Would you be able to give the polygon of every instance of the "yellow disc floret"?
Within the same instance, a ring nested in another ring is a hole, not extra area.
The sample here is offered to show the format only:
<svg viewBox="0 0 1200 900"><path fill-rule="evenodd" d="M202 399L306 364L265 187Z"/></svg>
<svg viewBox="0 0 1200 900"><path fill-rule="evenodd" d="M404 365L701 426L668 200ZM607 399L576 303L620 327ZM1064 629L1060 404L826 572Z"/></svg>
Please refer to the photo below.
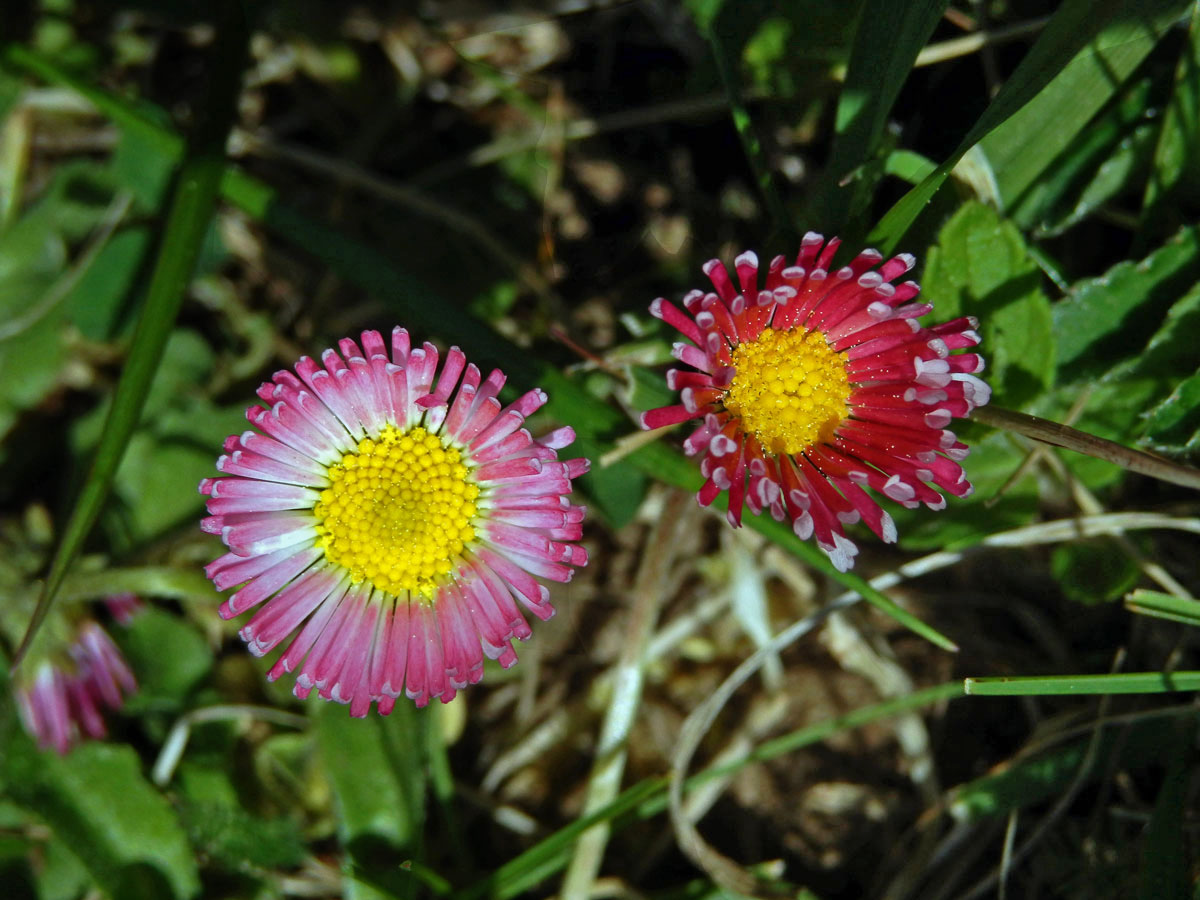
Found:
<svg viewBox="0 0 1200 900"><path fill-rule="evenodd" d="M744 430L755 435L765 450L774 453L796 454L818 442L830 440L837 426L848 416L847 400L852 390L846 371L847 355L833 350L819 331L806 332L802 330L777 331L767 327L755 341L740 344L733 351L732 364L736 372L724 399L725 408L742 418Z"/></svg>
<svg viewBox="0 0 1200 900"><path fill-rule="evenodd" d="M330 486L322 491L314 510L320 544L329 560L346 568L355 584L368 579L376 588L396 595L409 590L430 598L453 564L453 559L476 537L473 526L479 489L459 451L419 426L403 431L388 426L377 439L366 438L329 469Z"/></svg>

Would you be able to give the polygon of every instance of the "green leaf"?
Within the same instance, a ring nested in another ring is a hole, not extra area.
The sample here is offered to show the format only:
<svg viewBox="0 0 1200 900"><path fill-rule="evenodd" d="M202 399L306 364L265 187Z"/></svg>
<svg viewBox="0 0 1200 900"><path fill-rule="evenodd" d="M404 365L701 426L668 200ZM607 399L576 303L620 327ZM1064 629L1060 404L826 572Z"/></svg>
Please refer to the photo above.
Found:
<svg viewBox="0 0 1200 900"><path fill-rule="evenodd" d="M1062 211L1052 210L1048 220L1040 224L1034 233L1037 238L1057 236L1110 202L1127 193L1132 185L1141 182L1150 163L1156 129L1152 123L1146 123L1136 128L1120 141L1078 193L1068 198L1070 205Z"/></svg>
<svg viewBox="0 0 1200 900"><path fill-rule="evenodd" d="M1191 454L1200 450L1200 371L1180 383L1170 395L1150 411L1146 425L1144 442L1156 451L1173 455Z"/></svg>
<svg viewBox="0 0 1200 900"><path fill-rule="evenodd" d="M213 802L189 802L184 807L183 820L194 846L217 864L233 872L290 868L300 865L308 855L302 834L296 823L284 818L267 819L251 814L239 806Z"/></svg>
<svg viewBox="0 0 1200 900"><path fill-rule="evenodd" d="M940 232L938 244L929 250L923 282L923 297L933 304L940 320L969 314L978 317L983 340L980 350L988 364L987 379L999 404L1017 407L1043 391L1053 380L1055 347L1051 335L1051 306L1040 287L1040 273L1016 227L986 205L975 201L965 204Z"/></svg>
<svg viewBox="0 0 1200 900"><path fill-rule="evenodd" d="M984 818L1005 816L1011 812L1037 803L1065 789L1077 778L1093 779L1105 771L1105 766L1092 766L1089 772L1081 773L1080 768L1087 756L1088 740L1081 740L1030 758L1023 758L997 772L976 779L953 790L949 810L954 819L961 823L972 823ZM1146 719L1122 731L1106 730L1100 737L1094 760L1111 760L1131 769L1139 769L1161 759L1165 740L1169 738L1173 723L1159 719Z"/></svg>
<svg viewBox="0 0 1200 900"><path fill-rule="evenodd" d="M83 865L96 884L112 898L158 900L165 896L180 898L196 896L201 886L193 857L183 831L166 801L143 777L139 760L131 747L92 742L80 746L66 758L38 751L23 733L15 729L8 745L3 766L10 794L21 805L40 816Z"/></svg>
<svg viewBox="0 0 1200 900"><path fill-rule="evenodd" d="M1169 306L1200 278L1200 229L1194 227L1183 230L1168 243L1142 260L1120 262L1102 276L1075 285L1068 296L1053 306L1053 323L1061 382L1066 383L1096 374L1135 347L1142 346L1157 328Z"/></svg>
<svg viewBox="0 0 1200 900"><path fill-rule="evenodd" d="M402 699L387 718L372 714L364 719L352 719L343 705L322 702L313 712L318 747L337 802L339 839L352 858L356 874L347 881L348 897L374 898L404 891L408 876L397 868L406 855L418 856L425 818L425 762L421 729L429 726L427 710L417 710Z"/></svg>
<svg viewBox="0 0 1200 900"><path fill-rule="evenodd" d="M71 321L86 338L98 341L110 340L114 335L120 314L129 299L151 245L151 230L147 227L138 226L124 229L114 234L79 278L64 300Z"/></svg>
<svg viewBox="0 0 1200 900"><path fill-rule="evenodd" d="M1004 198L1015 198L1044 169L1114 91L1188 5L1180 0L1068 0L1057 9L1045 30L998 94L951 155L931 175L897 202L871 233L870 242L889 255L956 164L974 146L1002 125L1007 127L984 148ZM1053 129L1044 128L1047 121L1056 123Z"/></svg>
<svg viewBox="0 0 1200 900"><path fill-rule="evenodd" d="M1084 14L1085 20L1079 23L1088 35L1088 41L1054 79L1003 125L983 140L981 146L994 171L1002 203L1014 202L1033 185L1117 91L1163 35L1186 12L1188 3L1138 0L1091 2L1078 5L1066 4L1060 9ZM1057 23L1058 13L1046 31Z"/></svg>
<svg viewBox="0 0 1200 900"><path fill-rule="evenodd" d="M132 669L137 673L139 690L127 703L130 710L146 709L179 708L187 696L213 667L213 653L207 642L192 625L178 616L150 606L136 616L127 629L113 629L114 637L123 649Z"/></svg>
<svg viewBox="0 0 1200 900"><path fill-rule="evenodd" d="M1071 144L1023 195L1006 206L1006 212L1022 229L1036 229L1040 235L1059 229L1078 205L1081 194L1098 176L1098 171L1105 165L1121 142L1128 139L1139 127L1147 127L1151 92L1154 82L1150 77L1139 77L1124 88L1120 96L1097 115L1086 128L1076 134Z"/></svg>

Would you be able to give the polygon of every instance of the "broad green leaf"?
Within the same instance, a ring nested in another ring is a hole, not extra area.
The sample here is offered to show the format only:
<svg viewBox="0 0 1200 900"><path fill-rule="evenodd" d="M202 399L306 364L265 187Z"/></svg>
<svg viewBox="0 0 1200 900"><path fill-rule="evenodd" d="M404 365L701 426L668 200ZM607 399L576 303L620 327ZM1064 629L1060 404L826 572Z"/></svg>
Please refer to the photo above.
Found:
<svg viewBox="0 0 1200 900"><path fill-rule="evenodd" d="M1104 378L1107 380L1119 380L1125 374L1178 380L1200 365L1200 345L1195 339L1200 330L1200 281L1196 282L1184 295L1172 303L1161 325L1143 349Z"/></svg>
<svg viewBox="0 0 1200 900"><path fill-rule="evenodd" d="M84 866L92 880L111 898L161 900L165 896L185 898L198 894L200 885L193 856L183 831L169 805L141 774L141 764L131 747L92 742L82 745L65 758L46 752L39 752L23 733L16 729L10 738L3 765L10 794L14 800L39 816Z"/></svg>
<svg viewBox="0 0 1200 900"><path fill-rule="evenodd" d="M217 865L231 872L264 871L296 867L304 861L308 853L301 831L296 823L286 818L267 819L254 815L237 805L214 802L190 802L184 805L183 822L195 847Z"/></svg>
<svg viewBox="0 0 1200 900"><path fill-rule="evenodd" d="M113 628L113 636L122 648L138 678L139 690L127 703L131 712L140 709L178 709L188 695L212 669L214 652L195 627L179 616L154 607L148 607L135 617L127 629Z"/></svg>
<svg viewBox="0 0 1200 900"><path fill-rule="evenodd" d="M63 841L55 837L46 844L44 858L38 872L38 900L75 900L84 895L90 886L91 880L86 869Z"/></svg>
<svg viewBox="0 0 1200 900"><path fill-rule="evenodd" d="M1184 374L1200 367L1200 347L1194 338L1200 327L1200 283L1173 302L1154 335L1143 345L1135 340L1127 343L1116 337L1112 338L1110 353L1120 359L1100 377L1087 380L1073 380L1075 372L1059 372L1063 384L1037 401L1030 410L1036 414L1052 420L1061 420L1082 398L1087 402L1073 425L1096 436L1128 445L1140 440L1145 443L1146 416L1176 388ZM1120 479L1123 470L1105 461L1067 452L1061 457L1075 476L1091 489L1101 488ZM1116 267L1122 278L1137 279L1137 270L1128 265Z"/></svg>
<svg viewBox="0 0 1200 900"><path fill-rule="evenodd" d="M923 297L933 304L939 320L970 314L978 318L983 339L980 349L988 364L986 377L999 404L1016 407L1040 393L1053 379L1055 347L1051 337L1051 306L1040 287L1040 271L1029 255L1019 231L987 205L974 201L965 204L940 232L938 244L929 249L923 282Z"/></svg>
<svg viewBox="0 0 1200 900"><path fill-rule="evenodd" d="M1142 260L1120 262L1102 276L1076 284L1068 296L1053 306L1053 322L1061 383L1068 383L1098 373L1135 347L1143 346L1156 330L1168 308L1200 278L1200 228L1192 227L1183 230L1169 242Z"/></svg>
<svg viewBox="0 0 1200 900"><path fill-rule="evenodd" d="M169 186L174 167L175 159L162 153L157 142L146 134L134 129L124 129L114 151L111 164L114 175L122 185L131 190L139 206L145 210L154 210L160 206Z"/></svg>
<svg viewBox="0 0 1200 900"><path fill-rule="evenodd" d="M326 772L330 778L339 809L338 826L343 845L368 836L385 840L399 852L412 847L421 824L421 816L414 813L415 798L410 795L414 776L418 779L424 763L419 755L393 759L394 719L375 716L360 720L350 718L344 705L323 702L312 709L318 745ZM397 773L396 765L408 768L409 773ZM396 712L408 708L398 702ZM408 748L413 751L418 745L414 740Z"/></svg>
<svg viewBox="0 0 1200 900"><path fill-rule="evenodd" d="M871 233L870 243L889 254L965 153L1001 126L1007 126L989 145L991 168L1002 185L1001 196L1010 199L1023 191L1086 122L1095 113L1188 5L1180 0L1068 0L1057 9L1047 27L987 109L948 158L930 176L896 203ZM1053 130L1044 128L1047 121L1056 123ZM1046 147L1037 145L1044 138Z"/></svg>
<svg viewBox="0 0 1200 900"><path fill-rule="evenodd" d="M1078 195L1070 197L1071 205L1061 212L1051 211L1050 218L1036 229L1035 238L1057 236L1099 209L1129 192L1132 185L1141 184L1150 164L1156 127L1148 122L1137 127L1117 145L1082 188Z"/></svg>
<svg viewBox="0 0 1200 900"><path fill-rule="evenodd" d="M418 858L425 819L425 757L421 730L429 725L427 710L417 710L402 698L388 718L372 714L362 721L350 718L345 706L325 702L313 711L318 747L337 802L339 839L351 858L355 872L347 881L347 897L375 900L402 891L409 876L401 872L398 864L411 856Z"/></svg>
<svg viewBox="0 0 1200 900"><path fill-rule="evenodd" d="M151 244L150 228L140 226L124 229L114 234L83 273L64 299L64 305L72 323L87 338L98 341L112 339L120 314L129 299Z"/></svg>

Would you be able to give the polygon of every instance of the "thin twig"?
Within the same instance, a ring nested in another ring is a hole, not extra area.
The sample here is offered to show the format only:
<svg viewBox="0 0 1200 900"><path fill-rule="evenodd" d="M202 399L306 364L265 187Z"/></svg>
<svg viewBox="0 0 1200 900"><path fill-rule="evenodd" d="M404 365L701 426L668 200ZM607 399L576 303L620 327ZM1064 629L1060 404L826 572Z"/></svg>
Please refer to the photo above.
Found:
<svg viewBox="0 0 1200 900"><path fill-rule="evenodd" d="M1200 491L1200 470L1179 464L1058 423L1016 411L988 405L971 411L970 418L994 427L1022 434L1035 440L1111 462L1127 470Z"/></svg>

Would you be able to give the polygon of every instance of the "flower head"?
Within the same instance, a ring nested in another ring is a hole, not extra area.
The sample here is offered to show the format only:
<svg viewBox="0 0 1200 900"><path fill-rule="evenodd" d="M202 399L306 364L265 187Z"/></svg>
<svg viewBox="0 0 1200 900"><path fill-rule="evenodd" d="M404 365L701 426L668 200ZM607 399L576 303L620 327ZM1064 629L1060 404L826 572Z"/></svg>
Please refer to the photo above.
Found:
<svg viewBox="0 0 1200 900"><path fill-rule="evenodd" d="M680 392L680 404L645 412L641 425L651 429L699 419L700 425L683 444L688 455L704 454L700 470L707 480L697 496L703 506L727 490L729 522L740 527L744 505L757 515L767 508L778 521L788 517L801 540L813 536L839 570L850 569L858 547L845 535L844 526L862 520L885 542L896 541L896 525L865 488L908 507L944 508L946 494L965 497L972 489L959 463L969 451L945 426L989 400L990 388L975 375L985 366L979 354L961 351L979 343L978 322L969 316L928 328L917 323L933 306L916 301L920 288L915 282L890 283L913 267L915 258L903 253L882 264L882 254L869 248L832 274L828 269L840 241L809 232L791 266L781 255L772 260L760 289L757 255L745 251L735 259L737 286L719 259L703 266L716 292L693 290L682 299L686 313L660 297L650 310L689 340L674 344L673 356L691 368L668 370L667 386Z"/></svg>
<svg viewBox="0 0 1200 900"><path fill-rule="evenodd" d="M123 656L104 629L93 621L87 620L80 624L65 653L44 655L36 661L31 658L19 672L14 692L24 725L42 749L53 749L64 755L80 740L105 737L107 731L102 712L103 708L120 709L126 697L136 691L137 684ZM21 674L31 670L31 677L27 681Z"/></svg>
<svg viewBox="0 0 1200 900"><path fill-rule="evenodd" d="M224 619L260 607L239 632L253 653L262 656L296 633L269 673L270 680L299 668L294 692L351 704L351 715L364 716L373 702L386 715L402 692L422 706L433 696L448 702L462 688L481 679L484 655L508 667L517 660L510 641L531 634L518 604L542 620L553 615L548 589L534 576L565 583L588 558L579 545L585 508L568 503L571 481L589 468L586 459L558 460L556 452L574 441L573 429L561 428L535 440L521 425L548 397L536 389L504 407L497 398L506 378L497 370L484 379L458 348L450 348L441 367L435 346L412 347L407 330L395 328L390 344L376 331L363 331L361 345L346 338L316 361L306 357L258 388L265 405L248 408L247 419L258 428L228 438L216 466L226 477L204 479L199 490L209 497L203 529L220 536L230 551L205 568L218 590L242 585L219 609Z"/></svg>

